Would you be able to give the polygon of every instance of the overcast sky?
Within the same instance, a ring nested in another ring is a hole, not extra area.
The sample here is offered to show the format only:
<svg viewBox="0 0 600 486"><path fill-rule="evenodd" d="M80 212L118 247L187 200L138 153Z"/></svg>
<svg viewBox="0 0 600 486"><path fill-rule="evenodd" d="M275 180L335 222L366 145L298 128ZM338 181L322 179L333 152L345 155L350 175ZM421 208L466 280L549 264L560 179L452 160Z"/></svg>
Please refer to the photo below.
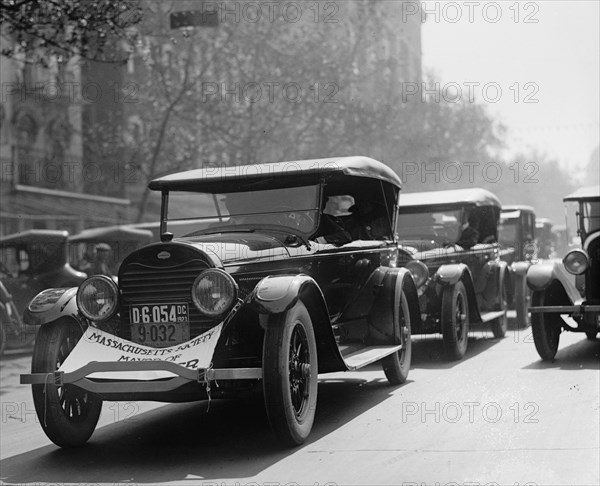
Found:
<svg viewBox="0 0 600 486"><path fill-rule="evenodd" d="M432 69L440 80L442 88L450 82L463 87L463 98L468 99L468 86L463 83L478 82L480 86L471 85L472 92L483 102L484 94L490 102L490 113L498 117L509 129L509 148L514 152L534 147L560 160L563 165L579 170L587 166L591 153L599 144L600 13L598 0L552 0L532 2L523 1L518 4L511 0L498 2L422 2L431 11L422 27L423 69ZM499 96L498 85L503 92ZM439 13L436 18L436 4Z"/></svg>

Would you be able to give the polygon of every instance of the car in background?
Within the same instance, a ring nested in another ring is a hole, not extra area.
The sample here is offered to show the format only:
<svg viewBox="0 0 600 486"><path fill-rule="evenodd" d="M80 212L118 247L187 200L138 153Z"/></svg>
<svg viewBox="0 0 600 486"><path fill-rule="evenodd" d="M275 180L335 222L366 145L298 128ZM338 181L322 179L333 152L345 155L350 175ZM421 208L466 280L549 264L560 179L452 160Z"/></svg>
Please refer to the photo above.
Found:
<svg viewBox="0 0 600 486"><path fill-rule="evenodd" d="M137 249L149 243L153 240L153 234L151 230L137 228L127 225L112 226L93 228L87 229L68 238L70 258L74 266L79 270L87 273L91 259L92 251L97 245L102 244L108 245L110 248L107 264L112 274L116 275L121 263L126 256Z"/></svg>
<svg viewBox="0 0 600 486"><path fill-rule="evenodd" d="M68 232L52 230L29 230L0 238L0 278L3 289L1 293L3 326L6 336L6 347L11 348L26 347L33 342L37 329L36 325L28 325L22 321L23 314L30 300L43 290L55 287L70 287L78 285L86 279L86 274L77 271L70 266L68 259L67 244Z"/></svg>
<svg viewBox="0 0 600 486"><path fill-rule="evenodd" d="M555 253L555 242L556 236L552 230L553 224L551 220L547 218L536 218L535 225L535 232L538 250L538 258L543 259L548 259L554 257Z"/></svg>
<svg viewBox="0 0 600 486"><path fill-rule="evenodd" d="M582 332L590 339L595 339L600 329L600 187L594 186L581 188L563 199L569 205L576 204L577 228L581 243L581 248L575 248L568 252L562 260L547 260L530 267L527 276L527 283L533 292L531 309L533 338L538 353L543 360L553 360L557 352L561 331Z"/></svg>
<svg viewBox="0 0 600 486"><path fill-rule="evenodd" d="M21 315L31 299L43 290L49 288L78 286L88 275L77 271L70 265L68 255L68 232L56 230L29 230L0 238L0 276Z"/></svg>
<svg viewBox="0 0 600 486"><path fill-rule="evenodd" d="M531 296L526 281L528 267L538 259L538 246L536 240L536 220L535 211L532 207L523 205L502 206L498 231L498 235L500 246L500 258L508 263L511 277L511 281L509 297L509 308L516 310L517 327L523 329L529 326L529 309Z"/></svg>
<svg viewBox="0 0 600 486"><path fill-rule="evenodd" d="M0 357L4 352L5 348L9 347L23 347L33 342L35 333L25 327L11 295L0 279Z"/></svg>
<svg viewBox="0 0 600 486"><path fill-rule="evenodd" d="M463 358L467 349L469 328L474 325L489 323L495 337L500 338L505 336L507 328L507 312L510 283L510 276L507 262L499 259L498 228L501 205L497 197L489 191L478 188L403 194L400 199L397 229L400 241L398 265L405 267L411 272L417 286L422 317L421 323L413 323L412 334L427 334L442 333L446 356L453 361Z"/></svg>
<svg viewBox="0 0 600 486"><path fill-rule="evenodd" d="M411 356L411 325L420 321L416 288L409 270L396 267L398 242L395 237L396 209L401 181L386 165L363 156L192 170L151 181L149 188L162 193L160 241L132 252L120 266L117 283L103 275L91 276L77 288L46 290L30 303L24 318L40 325L30 374L21 376L21 382L32 384L34 403L43 430L54 443L64 447L83 445L95 430L103 400L192 401L262 392L270 425L283 444L294 446L306 440L313 425L317 399L317 374L357 369L378 361L390 384L399 385L407 380ZM185 237L175 238L170 227L191 219L211 221Z"/></svg>

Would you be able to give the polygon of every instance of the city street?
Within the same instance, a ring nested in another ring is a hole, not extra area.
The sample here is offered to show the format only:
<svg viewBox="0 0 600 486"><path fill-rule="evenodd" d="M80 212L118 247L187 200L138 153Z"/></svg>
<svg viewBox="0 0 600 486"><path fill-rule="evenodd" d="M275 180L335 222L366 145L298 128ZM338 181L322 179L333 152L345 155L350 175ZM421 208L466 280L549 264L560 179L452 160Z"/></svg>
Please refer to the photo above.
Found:
<svg viewBox="0 0 600 486"><path fill-rule="evenodd" d="M600 425L600 340L588 341L583 334L563 333L555 363L543 363L537 355L530 330L510 331L503 340L494 339L490 332L472 331L465 360L447 363L442 354L441 339L414 339L412 368L406 385L390 388L378 364L359 372L321 375L315 424L307 443L293 450L280 449L270 432L260 398L237 401L213 401L208 404L104 403L100 425L87 445L75 450L60 450L45 437L35 415L29 387L18 385L18 374L29 369L28 353L9 352L2 360L1 404L2 408L0 476L5 484L183 484L206 485L244 484L361 485L490 484L513 485L591 485L599 483Z"/></svg>

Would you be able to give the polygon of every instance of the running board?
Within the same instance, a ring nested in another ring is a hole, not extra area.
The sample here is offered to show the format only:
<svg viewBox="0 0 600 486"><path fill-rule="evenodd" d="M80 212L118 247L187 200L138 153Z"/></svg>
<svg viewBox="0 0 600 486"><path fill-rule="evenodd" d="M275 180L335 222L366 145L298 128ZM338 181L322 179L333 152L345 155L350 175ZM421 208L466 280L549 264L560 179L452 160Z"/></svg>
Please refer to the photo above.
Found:
<svg viewBox="0 0 600 486"><path fill-rule="evenodd" d="M356 351L352 352L345 356L343 358L349 371L353 371L368 365L392 354L402 349L402 345L390 345L386 346L369 346Z"/></svg>
<svg viewBox="0 0 600 486"><path fill-rule="evenodd" d="M481 314L483 324L494 320L505 315L507 311L493 311L491 312L486 312Z"/></svg>

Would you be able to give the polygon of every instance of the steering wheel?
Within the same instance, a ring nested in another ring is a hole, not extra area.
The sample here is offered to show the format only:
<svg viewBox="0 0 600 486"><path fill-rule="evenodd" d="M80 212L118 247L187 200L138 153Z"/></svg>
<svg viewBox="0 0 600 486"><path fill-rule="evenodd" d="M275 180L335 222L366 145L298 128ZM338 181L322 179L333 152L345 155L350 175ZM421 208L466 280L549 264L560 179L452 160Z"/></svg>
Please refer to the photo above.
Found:
<svg viewBox="0 0 600 486"><path fill-rule="evenodd" d="M313 218L308 211L297 211L289 206L282 206L277 210L287 212L287 214L277 214L275 221L276 224L297 229L301 231L308 231L313 227L315 223Z"/></svg>

